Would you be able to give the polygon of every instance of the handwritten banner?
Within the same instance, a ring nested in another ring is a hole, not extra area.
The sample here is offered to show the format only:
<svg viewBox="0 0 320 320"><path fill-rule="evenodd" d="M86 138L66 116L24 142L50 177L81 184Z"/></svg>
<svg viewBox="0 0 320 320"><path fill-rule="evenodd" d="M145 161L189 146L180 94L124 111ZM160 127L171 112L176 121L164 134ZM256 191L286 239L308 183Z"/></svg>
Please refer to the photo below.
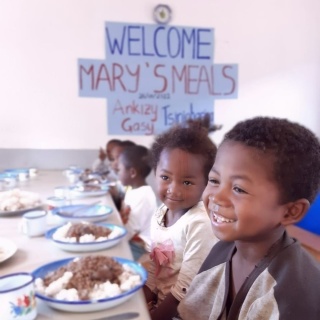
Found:
<svg viewBox="0 0 320 320"><path fill-rule="evenodd" d="M108 22L105 25L105 47L107 60L89 59L78 59L79 93L80 97L99 97L108 99L108 128L109 134L125 135L151 135L159 133L176 123L184 121L189 118L201 117L206 113L210 113L212 123L214 119L214 99L232 99L237 98L238 86L238 66L234 64L213 64L214 34L214 29L141 24L131 24Z"/></svg>

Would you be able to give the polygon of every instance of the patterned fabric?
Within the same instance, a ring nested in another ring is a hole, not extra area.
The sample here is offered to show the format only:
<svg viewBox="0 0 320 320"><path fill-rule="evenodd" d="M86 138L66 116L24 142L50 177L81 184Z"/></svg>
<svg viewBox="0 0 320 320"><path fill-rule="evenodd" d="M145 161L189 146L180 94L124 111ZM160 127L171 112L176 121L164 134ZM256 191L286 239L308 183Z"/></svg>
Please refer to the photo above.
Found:
<svg viewBox="0 0 320 320"><path fill-rule="evenodd" d="M147 266L148 276L147 285L151 291L157 293L158 297L158 303L161 303L170 291L176 299L180 301L185 295L191 281L197 273L204 260L217 240L213 234L210 221L206 212L202 200L182 216L174 225L167 227L163 226L164 217L167 211L167 207L163 205L158 209L151 222L151 235L153 252L151 256L153 259Z"/></svg>
<svg viewBox="0 0 320 320"><path fill-rule="evenodd" d="M150 256L151 260L154 261L156 269L155 270L155 274L156 278L158 276L162 266L167 266L171 263L173 262L174 256L174 248L173 243L171 239L168 239L162 243L160 243L152 248Z"/></svg>
<svg viewBox="0 0 320 320"><path fill-rule="evenodd" d="M250 275L241 287L234 300L227 316L226 315L226 302L228 294L231 270L230 265L231 259L235 249L234 243L220 242L214 247L201 267L199 272L192 282L184 300L180 303L178 310L183 320L223 320L228 319L253 320L294 320L299 319L318 320L320 316L320 266L300 245L296 240L284 233L282 240L272 250L268 255Z"/></svg>

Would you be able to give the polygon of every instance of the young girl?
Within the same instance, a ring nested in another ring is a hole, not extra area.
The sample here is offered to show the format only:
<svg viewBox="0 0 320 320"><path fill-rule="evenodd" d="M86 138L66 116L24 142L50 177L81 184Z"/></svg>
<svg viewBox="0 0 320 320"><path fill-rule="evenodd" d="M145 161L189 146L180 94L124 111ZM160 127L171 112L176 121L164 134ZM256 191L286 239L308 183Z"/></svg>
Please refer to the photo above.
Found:
<svg viewBox="0 0 320 320"><path fill-rule="evenodd" d="M122 184L131 188L126 191L120 212L124 225L127 229L130 246L134 258L137 262L141 256L149 251L151 243L150 234L150 224L151 218L157 208L157 203L155 194L152 188L147 184L146 179L151 171L150 156L149 151L146 147L139 145L138 145L125 148L119 157L118 164L118 176Z"/></svg>
<svg viewBox="0 0 320 320"><path fill-rule="evenodd" d="M211 220L213 232L221 241L215 245L192 282L187 295L178 308L183 320L250 319L259 319L263 320L276 319L286 320L299 319L318 320L320 315L320 266L296 241L288 236L285 227L298 221L304 216L319 191L320 185L320 144L318 139L312 132L298 124L281 119L259 117L239 123L228 133L219 147L214 165L209 175L209 181L203 196L204 202Z"/></svg>
<svg viewBox="0 0 320 320"><path fill-rule="evenodd" d="M209 128L209 117L201 120L191 120L185 125L180 125L172 128L157 137L151 148L153 159L153 166L155 170L158 196L163 203L152 218L151 227L152 251L150 256L151 260L147 265L148 279L144 289L145 295L149 306L152 319L170 319L176 315L179 302L186 294L189 284L198 271L203 261L216 241L216 239L208 236L211 231L210 221L206 213L201 197L207 183L208 175L216 154L216 147L208 136Z"/></svg>

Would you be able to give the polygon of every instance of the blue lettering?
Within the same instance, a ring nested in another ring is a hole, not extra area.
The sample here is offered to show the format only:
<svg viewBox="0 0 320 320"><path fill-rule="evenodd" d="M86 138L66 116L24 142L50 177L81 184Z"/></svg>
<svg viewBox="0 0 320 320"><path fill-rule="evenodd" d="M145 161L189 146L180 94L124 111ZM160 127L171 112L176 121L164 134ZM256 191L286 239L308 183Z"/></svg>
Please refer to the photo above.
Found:
<svg viewBox="0 0 320 320"><path fill-rule="evenodd" d="M167 37L167 44L170 58L176 58L180 53L181 42L180 37L179 31L175 27L171 27L168 32ZM177 49L175 54L172 53L171 44L176 45L177 45ZM171 37L173 31L175 31L176 35L177 35L176 39Z"/></svg>
<svg viewBox="0 0 320 320"><path fill-rule="evenodd" d="M192 29L191 34L190 32L190 37L188 37L187 31L183 29L182 32L182 42L181 40L182 46L181 50L182 52L181 57L184 58L185 50L185 39L187 43L192 45L192 57L194 60L195 56L195 29Z"/></svg>
<svg viewBox="0 0 320 320"><path fill-rule="evenodd" d="M214 113L212 112L205 111L195 112L193 108L193 104L191 103L190 102L189 108L189 112L184 111L180 112L169 112L170 105L167 105L162 107L164 115L164 125L167 126L171 126L178 123L183 123L187 121L189 119L196 119L205 117L205 115L209 113L210 117L210 122L213 123L214 115Z"/></svg>
<svg viewBox="0 0 320 320"><path fill-rule="evenodd" d="M200 52L200 47L201 45L205 46L210 45L210 42L207 42L201 41L201 33L204 32L211 32L210 29L197 29L197 59L210 59L210 56L202 56Z"/></svg>
<svg viewBox="0 0 320 320"><path fill-rule="evenodd" d="M140 55L139 52L132 52L132 42L139 42L140 40L140 38L136 38L132 37L131 31L135 29L140 29L140 27L138 26L129 26L128 29L128 54L131 55L136 56Z"/></svg>
<svg viewBox="0 0 320 320"><path fill-rule="evenodd" d="M122 55L123 51L124 43L126 32L126 27L123 27L122 32L121 46L119 43L120 43L116 37L113 41L113 43L111 39L110 40L109 30L108 28L104 29L106 30L106 32L107 39L111 53L114 54L116 50L116 48L120 55Z"/></svg>
<svg viewBox="0 0 320 320"><path fill-rule="evenodd" d="M158 48L158 41L157 43L158 37L158 33L161 29L163 31L165 29L164 26L161 26L157 28L154 33L154 40L153 42L155 51L158 57L166 57L166 55L162 54L159 53Z"/></svg>
<svg viewBox="0 0 320 320"><path fill-rule="evenodd" d="M142 46L143 56L154 56L154 53L150 53L146 52L146 47L145 43L146 45L145 38L145 28L143 25L142 30Z"/></svg>

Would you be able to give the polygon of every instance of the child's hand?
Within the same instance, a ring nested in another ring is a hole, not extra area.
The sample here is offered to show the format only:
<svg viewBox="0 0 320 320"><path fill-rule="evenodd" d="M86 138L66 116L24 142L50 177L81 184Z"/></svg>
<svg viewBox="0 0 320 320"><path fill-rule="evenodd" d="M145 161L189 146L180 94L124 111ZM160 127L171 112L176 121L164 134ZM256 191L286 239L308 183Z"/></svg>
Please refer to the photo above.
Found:
<svg viewBox="0 0 320 320"><path fill-rule="evenodd" d="M102 162L103 161L106 159L107 155L104 149L102 148L100 148L99 151L99 158Z"/></svg>
<svg viewBox="0 0 320 320"><path fill-rule="evenodd" d="M123 224L126 224L128 222L131 209L130 206L122 204L120 211L120 214Z"/></svg>

